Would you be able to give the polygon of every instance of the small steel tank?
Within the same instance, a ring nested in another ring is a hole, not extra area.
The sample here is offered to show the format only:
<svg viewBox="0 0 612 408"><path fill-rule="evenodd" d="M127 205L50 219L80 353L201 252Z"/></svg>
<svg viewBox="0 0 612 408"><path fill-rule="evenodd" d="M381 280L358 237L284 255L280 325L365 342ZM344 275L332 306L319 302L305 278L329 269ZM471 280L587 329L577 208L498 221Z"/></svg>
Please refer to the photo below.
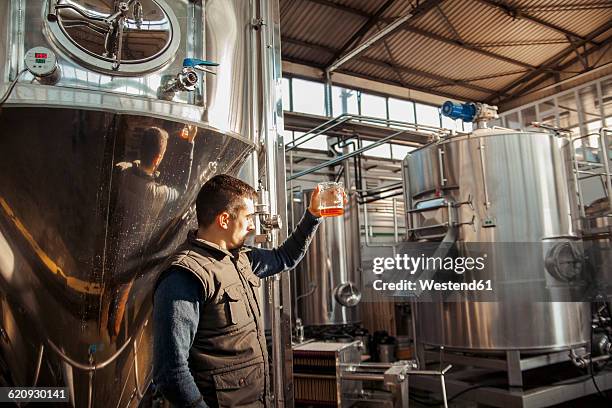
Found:
<svg viewBox="0 0 612 408"><path fill-rule="evenodd" d="M552 302L546 300L552 286L561 296L566 288L557 281L546 264L554 248L579 248L580 244L572 229L566 174L561 149L567 141L546 133L519 132L506 129L478 129L472 133L447 137L412 152L406 156L404 179L408 213L407 222L412 232L412 240L441 241L449 231L448 225L454 226L459 255L466 255L471 244L486 244L489 252L485 268L473 276L478 279L491 279L508 291L504 301L484 301L448 300L418 305L418 339L420 343L462 350L492 352L508 350L541 351L564 349L587 343L589 333L589 304L577 302ZM512 252L513 245L527 250Z"/></svg>
<svg viewBox="0 0 612 408"><path fill-rule="evenodd" d="M326 217L319 227L304 258L295 270L295 289L296 317L300 318L305 326L350 324L359 322L358 305L361 298L360 288L360 246L358 224L356 203L349 203L343 216ZM295 216L300 217L306 209L313 190L306 190L296 195L293 203Z"/></svg>

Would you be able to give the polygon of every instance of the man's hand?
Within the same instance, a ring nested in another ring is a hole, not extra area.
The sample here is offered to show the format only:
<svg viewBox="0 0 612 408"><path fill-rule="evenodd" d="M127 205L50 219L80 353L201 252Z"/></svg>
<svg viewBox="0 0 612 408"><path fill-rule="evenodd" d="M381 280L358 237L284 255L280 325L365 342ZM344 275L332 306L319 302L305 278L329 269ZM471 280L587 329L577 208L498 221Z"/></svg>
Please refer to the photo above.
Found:
<svg viewBox="0 0 612 408"><path fill-rule="evenodd" d="M193 143L198 132L198 127L194 125L186 125L179 134L180 138L190 143Z"/></svg>
<svg viewBox="0 0 612 408"><path fill-rule="evenodd" d="M187 139L189 143L193 143L198 132L198 127L194 125L188 125L189 133L189 135Z"/></svg>
<svg viewBox="0 0 612 408"><path fill-rule="evenodd" d="M318 217L316 218L321 217L320 210L319 205L320 207L320 202L319 198L320 188L318 184L311 195L310 203L308 209L308 210L313 216ZM348 202L347 196L345 191L343 189L343 194L344 202L345 206Z"/></svg>
<svg viewBox="0 0 612 408"><path fill-rule="evenodd" d="M310 203L308 209L308 210L313 216L317 217L317 218L321 216L319 207L320 203L319 196L320 188L318 184L311 195Z"/></svg>

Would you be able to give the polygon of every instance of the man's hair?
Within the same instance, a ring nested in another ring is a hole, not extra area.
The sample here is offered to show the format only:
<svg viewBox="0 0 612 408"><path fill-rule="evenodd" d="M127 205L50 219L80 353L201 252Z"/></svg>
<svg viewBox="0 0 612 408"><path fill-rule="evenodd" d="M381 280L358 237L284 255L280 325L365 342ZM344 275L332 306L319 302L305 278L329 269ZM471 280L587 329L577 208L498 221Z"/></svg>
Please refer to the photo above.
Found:
<svg viewBox="0 0 612 408"><path fill-rule="evenodd" d="M142 164L148 166L152 165L154 161L166 148L168 139L168 133L163 129L156 127L148 127L144 132L141 139L140 148L140 159Z"/></svg>
<svg viewBox="0 0 612 408"><path fill-rule="evenodd" d="M206 227L212 224L217 216L222 212L227 211L232 217L236 217L236 211L244 205L243 198L249 198L254 200L258 197L256 190L248 184L234 177L225 174L221 174L213 177L204 184L199 193L196 202L196 207L198 223L199 227Z"/></svg>

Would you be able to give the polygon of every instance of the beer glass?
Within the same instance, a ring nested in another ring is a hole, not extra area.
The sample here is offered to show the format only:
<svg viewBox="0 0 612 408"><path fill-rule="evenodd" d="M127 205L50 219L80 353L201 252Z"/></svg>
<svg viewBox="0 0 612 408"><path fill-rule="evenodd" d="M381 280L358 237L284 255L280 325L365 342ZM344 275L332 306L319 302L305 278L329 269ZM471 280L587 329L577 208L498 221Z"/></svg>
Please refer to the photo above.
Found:
<svg viewBox="0 0 612 408"><path fill-rule="evenodd" d="M333 182L324 182L318 183L319 189L319 208L321 216L328 217L343 215L344 211L344 190L342 182Z"/></svg>

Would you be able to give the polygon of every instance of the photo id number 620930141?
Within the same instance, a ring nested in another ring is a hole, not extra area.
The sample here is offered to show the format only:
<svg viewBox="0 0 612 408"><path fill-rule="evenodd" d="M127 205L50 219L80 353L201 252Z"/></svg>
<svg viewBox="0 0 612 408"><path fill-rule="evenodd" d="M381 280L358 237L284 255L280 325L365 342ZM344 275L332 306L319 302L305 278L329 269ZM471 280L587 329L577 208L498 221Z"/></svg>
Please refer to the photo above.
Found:
<svg viewBox="0 0 612 408"><path fill-rule="evenodd" d="M68 387L0 387L0 402L69 402L69 396Z"/></svg>

